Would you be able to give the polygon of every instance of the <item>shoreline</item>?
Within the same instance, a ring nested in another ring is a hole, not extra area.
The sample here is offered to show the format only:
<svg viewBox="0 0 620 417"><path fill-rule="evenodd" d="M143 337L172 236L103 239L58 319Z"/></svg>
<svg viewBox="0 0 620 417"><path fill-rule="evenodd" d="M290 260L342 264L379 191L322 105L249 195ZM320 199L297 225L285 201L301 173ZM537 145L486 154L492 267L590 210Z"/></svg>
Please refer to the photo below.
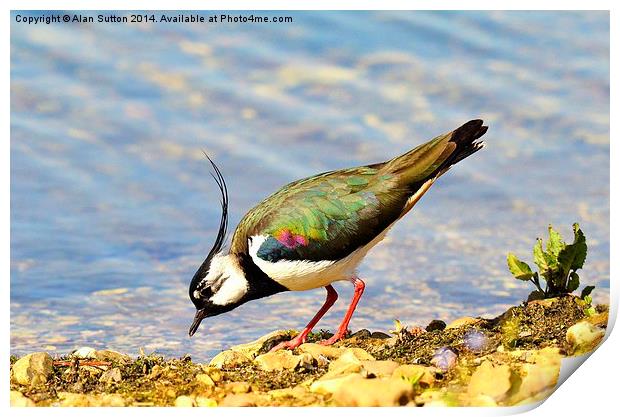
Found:
<svg viewBox="0 0 620 417"><path fill-rule="evenodd" d="M44 352L35 352L19 358L11 357L11 406L18 406L399 406L507 406L527 404L545 399L555 388L563 358L588 353L603 340L608 318L608 306L598 304L593 314L581 299L572 295L516 305L494 319L463 317L448 324L434 319L425 329L417 328L409 329L397 322L395 329L372 333L361 329L331 347L313 343L328 336L323 331L311 334L309 341L292 351L268 352L277 343L294 335L296 331L286 330L273 332L249 343L232 347L218 354L208 363L194 363L188 355L178 359L168 359L155 355L141 355L135 358L112 350L96 350L85 347L65 356L52 356Z"/></svg>

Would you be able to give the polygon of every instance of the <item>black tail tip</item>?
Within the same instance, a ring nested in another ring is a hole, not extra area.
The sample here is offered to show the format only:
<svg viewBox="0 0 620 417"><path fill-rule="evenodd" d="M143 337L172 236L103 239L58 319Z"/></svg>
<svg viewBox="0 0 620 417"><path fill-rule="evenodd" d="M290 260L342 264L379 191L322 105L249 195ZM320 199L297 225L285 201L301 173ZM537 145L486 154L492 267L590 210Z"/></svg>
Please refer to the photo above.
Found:
<svg viewBox="0 0 620 417"><path fill-rule="evenodd" d="M453 133L451 140L457 143L471 143L485 134L488 130L488 126L483 126L484 123L482 119L473 119L464 124L455 130Z"/></svg>

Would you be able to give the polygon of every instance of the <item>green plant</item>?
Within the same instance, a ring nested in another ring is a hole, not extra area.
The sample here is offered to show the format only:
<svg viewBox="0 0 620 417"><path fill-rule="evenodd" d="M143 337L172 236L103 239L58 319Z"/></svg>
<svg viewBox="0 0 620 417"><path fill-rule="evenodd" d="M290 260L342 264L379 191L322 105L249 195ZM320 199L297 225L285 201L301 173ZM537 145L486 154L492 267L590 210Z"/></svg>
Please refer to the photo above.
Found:
<svg viewBox="0 0 620 417"><path fill-rule="evenodd" d="M587 253L586 237L577 223L573 224L574 239L572 244L566 244L563 240L561 235L549 224L549 238L543 249L543 239L538 238L533 249L534 262L538 266L539 272L533 272L528 264L520 260L512 253L508 253L507 262L510 271L516 279L532 282L538 288L529 295L528 301L539 299L550 298L565 294L571 293L579 287L580 279L577 271L583 267ZM588 297L595 286L587 286L582 293L582 298ZM541 287L541 279L544 280L545 288Z"/></svg>

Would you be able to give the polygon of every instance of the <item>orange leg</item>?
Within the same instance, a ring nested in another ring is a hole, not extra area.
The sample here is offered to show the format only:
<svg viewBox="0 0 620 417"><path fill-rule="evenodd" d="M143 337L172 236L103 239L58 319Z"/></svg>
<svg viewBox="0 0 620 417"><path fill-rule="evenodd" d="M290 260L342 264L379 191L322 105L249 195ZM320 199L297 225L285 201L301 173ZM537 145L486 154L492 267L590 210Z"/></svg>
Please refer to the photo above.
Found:
<svg viewBox="0 0 620 417"><path fill-rule="evenodd" d="M348 330L348 325L354 312L357 305L364 291L365 287L365 283L360 279L356 277L352 277L350 280L354 286L354 294L352 300L343 320L340 325L336 333L330 338L326 340L321 341L320 344L325 345L331 345L344 338Z"/></svg>
<svg viewBox="0 0 620 417"><path fill-rule="evenodd" d="M272 352L285 348L288 349L293 349L304 343L308 334L314 327L317 323L332 306L338 298L338 295L332 285L326 285L327 294L326 299L323 305L320 309L302 331L294 338L289 341L282 342L271 349Z"/></svg>

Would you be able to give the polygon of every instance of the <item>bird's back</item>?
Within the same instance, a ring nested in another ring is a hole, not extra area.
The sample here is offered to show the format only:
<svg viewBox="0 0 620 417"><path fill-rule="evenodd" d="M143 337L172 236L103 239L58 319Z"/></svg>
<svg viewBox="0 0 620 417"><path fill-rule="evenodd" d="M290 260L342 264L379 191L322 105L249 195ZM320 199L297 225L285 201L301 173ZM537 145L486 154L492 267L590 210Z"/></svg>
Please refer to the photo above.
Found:
<svg viewBox="0 0 620 417"><path fill-rule="evenodd" d="M260 247L254 247L256 258L272 264L281 260L318 262L344 259L354 251L368 244L411 208L436 179L454 164L480 149L483 144L475 141L487 131L481 120L472 120L452 132L437 137L404 154L382 163L328 172L292 182L265 199L247 213L236 228L231 245L231 252L249 254L251 244L250 239L260 238Z"/></svg>

